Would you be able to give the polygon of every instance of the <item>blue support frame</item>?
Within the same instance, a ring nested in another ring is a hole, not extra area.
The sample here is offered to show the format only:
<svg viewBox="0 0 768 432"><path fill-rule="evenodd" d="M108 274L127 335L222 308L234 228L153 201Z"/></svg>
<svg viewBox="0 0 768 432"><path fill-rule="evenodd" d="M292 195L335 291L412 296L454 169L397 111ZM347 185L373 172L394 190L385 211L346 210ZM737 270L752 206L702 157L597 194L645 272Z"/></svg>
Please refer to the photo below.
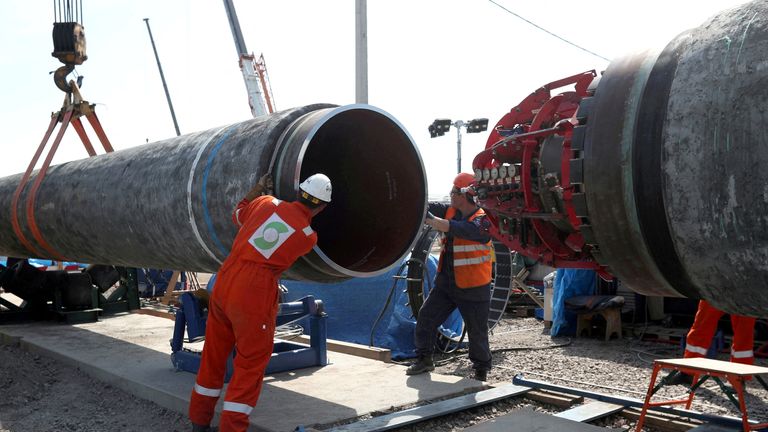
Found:
<svg viewBox="0 0 768 432"><path fill-rule="evenodd" d="M279 304L277 319L277 326L283 325L309 317L310 345L279 340L275 341L272 356L266 369L267 374L316 366L323 366L327 364L327 316L324 312L322 302L309 295L293 302ZM203 311L198 299L190 293L185 293L180 297L181 307L177 309L173 336L171 340L171 361L177 371L182 370L196 374L200 367L201 353L183 349L185 329L188 336L188 341L194 342L204 339L207 316ZM232 362L235 352L229 358L225 383L230 380L233 369Z"/></svg>

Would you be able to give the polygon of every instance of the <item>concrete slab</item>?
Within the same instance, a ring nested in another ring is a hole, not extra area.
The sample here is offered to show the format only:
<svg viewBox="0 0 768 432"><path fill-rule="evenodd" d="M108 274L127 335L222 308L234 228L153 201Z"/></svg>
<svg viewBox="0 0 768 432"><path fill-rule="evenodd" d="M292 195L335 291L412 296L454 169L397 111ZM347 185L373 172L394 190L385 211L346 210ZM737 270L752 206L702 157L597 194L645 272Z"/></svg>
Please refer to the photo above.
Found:
<svg viewBox="0 0 768 432"><path fill-rule="evenodd" d="M403 366L328 351L329 366L309 368L266 376L259 403L251 415L251 430L273 432L292 431L299 425L323 425L422 401L454 395L482 388L482 383L471 379L433 374L407 376ZM164 318L134 313L104 317L98 322L70 325L55 323L37 323L0 326L0 338L6 341L17 339L28 350L56 358L116 387L175 411L186 413L191 389L195 378L193 374L175 371L170 360L170 341L174 322Z"/></svg>

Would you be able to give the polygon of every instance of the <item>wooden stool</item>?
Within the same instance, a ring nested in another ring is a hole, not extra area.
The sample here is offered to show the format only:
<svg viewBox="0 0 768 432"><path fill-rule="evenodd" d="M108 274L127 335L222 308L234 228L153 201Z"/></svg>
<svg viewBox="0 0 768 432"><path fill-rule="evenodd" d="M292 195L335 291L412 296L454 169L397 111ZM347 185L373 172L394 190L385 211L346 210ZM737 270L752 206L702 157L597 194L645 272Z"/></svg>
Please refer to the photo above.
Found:
<svg viewBox="0 0 768 432"><path fill-rule="evenodd" d="M592 319L595 315L599 315L603 317L606 324L605 337L605 341L609 341L614 333L619 340L622 336L621 313L621 306L617 306L595 311L583 313L577 315L577 328L576 333L577 337L581 337L584 331L587 331L587 335L591 335Z"/></svg>

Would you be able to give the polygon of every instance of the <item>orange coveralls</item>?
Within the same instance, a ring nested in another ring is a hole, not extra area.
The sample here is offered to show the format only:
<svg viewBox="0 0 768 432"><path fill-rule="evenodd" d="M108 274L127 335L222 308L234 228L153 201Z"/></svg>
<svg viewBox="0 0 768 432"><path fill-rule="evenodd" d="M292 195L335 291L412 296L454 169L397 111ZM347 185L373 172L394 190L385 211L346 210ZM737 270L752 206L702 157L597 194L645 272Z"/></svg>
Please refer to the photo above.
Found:
<svg viewBox="0 0 768 432"><path fill-rule="evenodd" d="M285 202L264 194L249 202L244 200L239 203L232 217L240 227L231 251L218 273L216 284L210 299L206 330L206 338L200 366L190 400L189 415L194 424L209 425L214 415L214 409L222 390L227 360L235 346L234 372L226 392L219 428L220 432L248 430L249 416L259 397L265 370L272 353L278 303L278 280L282 272L291 266L297 258L309 252L317 242L317 234L310 228L311 214L308 208L297 202Z"/></svg>
<svg viewBox="0 0 768 432"><path fill-rule="evenodd" d="M718 321L726 313L714 307L704 300L700 300L694 322L686 338L685 358L702 357L706 356L717 328ZM754 364L754 355L753 351L755 318L730 314L733 333L733 339L731 349L731 362L750 364Z"/></svg>

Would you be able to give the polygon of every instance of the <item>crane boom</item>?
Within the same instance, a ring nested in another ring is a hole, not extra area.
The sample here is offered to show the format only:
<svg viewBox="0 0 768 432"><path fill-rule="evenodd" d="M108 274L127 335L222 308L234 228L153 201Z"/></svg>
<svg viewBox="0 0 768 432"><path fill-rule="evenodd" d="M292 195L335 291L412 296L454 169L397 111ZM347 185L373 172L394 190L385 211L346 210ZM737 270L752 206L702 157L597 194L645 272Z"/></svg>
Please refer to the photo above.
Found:
<svg viewBox="0 0 768 432"><path fill-rule="evenodd" d="M238 54L240 67L248 94L251 111L254 117L264 116L268 113L264 100L264 92L262 92L263 79L260 70L264 65L258 65L253 55L248 53L234 6L232 0L223 0L229 23Z"/></svg>

